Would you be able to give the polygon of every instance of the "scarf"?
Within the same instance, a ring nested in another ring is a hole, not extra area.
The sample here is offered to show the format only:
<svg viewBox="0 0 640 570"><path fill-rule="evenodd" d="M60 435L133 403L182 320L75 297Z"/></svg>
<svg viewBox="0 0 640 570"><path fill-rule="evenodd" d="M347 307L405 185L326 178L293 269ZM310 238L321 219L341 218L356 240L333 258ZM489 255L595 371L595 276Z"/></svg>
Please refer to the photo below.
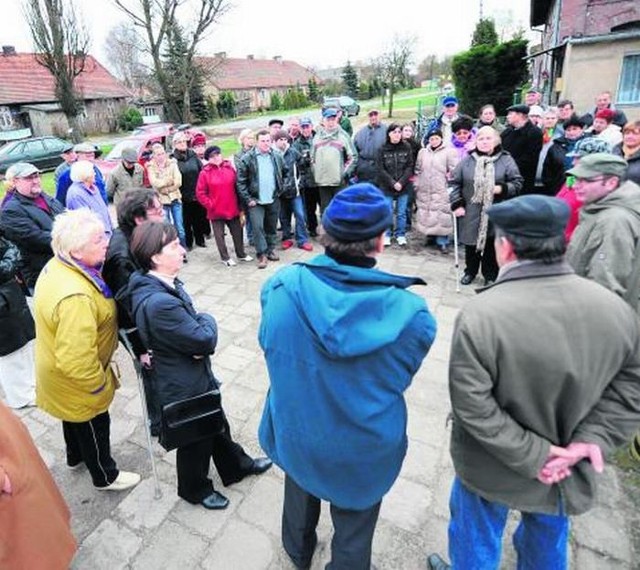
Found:
<svg viewBox="0 0 640 570"><path fill-rule="evenodd" d="M69 260L59 254L58 259L67 266L78 269L98 288L104 297L108 299L113 298L113 294L111 290L104 280L101 273L102 265L95 267L89 266L75 259Z"/></svg>
<svg viewBox="0 0 640 570"><path fill-rule="evenodd" d="M480 219L480 223L476 245L476 250L480 252L484 251L488 230L488 217L485 211L493 204L495 180L495 173L494 164L501 154L497 153L492 156L484 155L474 152L471 156L475 156L476 164L474 175L474 192L470 203L481 204Z"/></svg>
<svg viewBox="0 0 640 570"><path fill-rule="evenodd" d="M626 146L623 142L622 147L623 157L626 159L630 158L631 156L640 151L640 147L636 147L632 148L627 145Z"/></svg>

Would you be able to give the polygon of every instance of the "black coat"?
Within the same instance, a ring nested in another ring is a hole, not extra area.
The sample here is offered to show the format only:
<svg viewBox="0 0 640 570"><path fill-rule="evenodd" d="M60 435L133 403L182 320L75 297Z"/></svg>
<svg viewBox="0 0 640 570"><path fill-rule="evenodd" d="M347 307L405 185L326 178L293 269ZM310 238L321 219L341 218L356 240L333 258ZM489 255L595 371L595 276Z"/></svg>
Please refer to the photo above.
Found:
<svg viewBox="0 0 640 570"><path fill-rule="evenodd" d="M546 195L554 196L559 192L566 180L566 156L569 151L573 150L578 139L574 140L567 139L564 135L554 140L548 151L543 164L542 176L542 180Z"/></svg>
<svg viewBox="0 0 640 570"><path fill-rule="evenodd" d="M217 384L211 368L209 356L214 353L217 342L217 324L211 315L196 312L189 297L178 280L174 289L152 275L136 272L130 277L129 288L134 318L143 340L153 353L152 364L154 375L155 396L160 407L170 403L201 394L214 388Z"/></svg>
<svg viewBox="0 0 640 570"><path fill-rule="evenodd" d="M195 193L199 174L202 168L202 164L200 160L193 150L187 148L187 152L175 151L171 155L176 159L177 165L182 176L182 184L180 189L183 202L197 202Z"/></svg>
<svg viewBox="0 0 640 570"><path fill-rule="evenodd" d="M543 135L541 130L528 120L523 127L517 129L511 126L507 126L501 134L502 146L503 150L509 152L515 161L524 180L521 195L535 192L535 178L538 160L543 144Z"/></svg>
<svg viewBox="0 0 640 570"><path fill-rule="evenodd" d="M383 145L378 154L376 170L378 174L377 182L380 189L389 195L396 196L406 192L407 188L407 183L412 175L414 166L413 151L409 143L401 141L395 144L388 142ZM401 183L402 188L400 192L396 191L392 186L397 182Z"/></svg>
<svg viewBox="0 0 640 570"><path fill-rule="evenodd" d="M627 179L640 185L640 149L633 154L627 158L628 167L626 175ZM622 142L612 149L612 153L618 156L623 157Z"/></svg>
<svg viewBox="0 0 640 570"><path fill-rule="evenodd" d="M19 249L13 244L4 238L0 237L0 356L5 356L21 348L35 337L35 326L22 289L16 280L16 275L18 271L21 259Z"/></svg>
<svg viewBox="0 0 640 570"><path fill-rule="evenodd" d="M20 251L22 258L21 272L27 286L32 289L43 267L53 256L53 252L51 248L51 233L54 217L63 211L64 207L55 199L43 193L42 195L48 206L49 212L43 211L33 200L15 192L0 214L0 230L6 238L16 244Z"/></svg>

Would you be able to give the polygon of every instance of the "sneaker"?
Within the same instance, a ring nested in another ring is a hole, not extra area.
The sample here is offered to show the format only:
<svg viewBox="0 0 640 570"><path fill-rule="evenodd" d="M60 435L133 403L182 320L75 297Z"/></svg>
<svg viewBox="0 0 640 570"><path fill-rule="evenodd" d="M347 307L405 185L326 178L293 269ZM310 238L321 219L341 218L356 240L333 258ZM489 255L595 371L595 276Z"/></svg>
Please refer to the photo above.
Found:
<svg viewBox="0 0 640 570"><path fill-rule="evenodd" d="M222 263L226 265L228 267L233 267L237 265L237 262L230 258L231 259L226 260L222 260Z"/></svg>
<svg viewBox="0 0 640 570"><path fill-rule="evenodd" d="M253 257L247 254L243 257L238 257L239 261L248 262L253 261Z"/></svg>
<svg viewBox="0 0 640 570"><path fill-rule="evenodd" d="M290 249L292 246L293 248L294 243L292 240L284 240L282 243L282 249L285 250Z"/></svg>
<svg viewBox="0 0 640 570"><path fill-rule="evenodd" d="M68 470L73 471L77 471L81 469L84 465L84 464L83 460L80 460L74 463L70 463L68 459L66 465Z"/></svg>
<svg viewBox="0 0 640 570"><path fill-rule="evenodd" d="M405 236L399 236L397 239L397 244L400 246L406 246L407 244L407 240Z"/></svg>
<svg viewBox="0 0 640 570"><path fill-rule="evenodd" d="M125 490L131 488L135 486L140 482L141 478L139 474L130 472L120 471L118 477L110 484L104 487L96 487L96 489L103 491L120 491Z"/></svg>
<svg viewBox="0 0 640 570"><path fill-rule="evenodd" d="M263 269L267 267L267 260L265 256L263 255L259 255L257 265L258 269Z"/></svg>
<svg viewBox="0 0 640 570"><path fill-rule="evenodd" d="M313 246L309 243L307 242L299 246L299 248L309 252L312 251L313 251Z"/></svg>
<svg viewBox="0 0 640 570"><path fill-rule="evenodd" d="M391 245L391 239L390 237L385 235L383 240L383 244L386 248L387 247Z"/></svg>
<svg viewBox="0 0 640 570"><path fill-rule="evenodd" d="M269 252L266 254L266 258L271 261L279 261L280 259L278 255L274 252Z"/></svg>

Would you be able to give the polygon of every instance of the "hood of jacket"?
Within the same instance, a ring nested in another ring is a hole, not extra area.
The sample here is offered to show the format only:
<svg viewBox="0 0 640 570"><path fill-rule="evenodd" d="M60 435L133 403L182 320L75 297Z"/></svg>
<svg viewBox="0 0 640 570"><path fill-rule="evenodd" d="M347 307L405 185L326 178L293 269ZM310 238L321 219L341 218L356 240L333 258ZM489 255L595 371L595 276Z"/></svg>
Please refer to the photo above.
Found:
<svg viewBox="0 0 640 570"><path fill-rule="evenodd" d="M305 323L314 341L327 354L336 358L348 358L372 353L398 340L400 334L415 316L416 308L411 302L398 302L399 298L392 294L394 290L403 289L416 284L426 284L421 278L399 276L377 270L340 264L326 255L319 255L309 262L293 264L304 270L287 269L274 276L272 286L280 285L285 288L297 311L304 316ZM383 316L387 316L384 326L379 326ZM394 320L387 319L391 311L395 316Z"/></svg>

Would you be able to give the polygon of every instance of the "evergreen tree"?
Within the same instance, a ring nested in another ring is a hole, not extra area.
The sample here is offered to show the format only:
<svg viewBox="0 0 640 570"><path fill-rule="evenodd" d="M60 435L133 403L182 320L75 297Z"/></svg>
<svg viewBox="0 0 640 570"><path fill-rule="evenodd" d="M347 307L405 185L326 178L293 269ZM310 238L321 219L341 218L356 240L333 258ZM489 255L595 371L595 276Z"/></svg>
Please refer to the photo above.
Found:
<svg viewBox="0 0 640 570"><path fill-rule="evenodd" d="M492 47L498 45L499 41L498 35L495 28L495 22L491 19L480 19L478 22L474 31L471 44L472 48L482 45L484 45Z"/></svg>
<svg viewBox="0 0 640 570"><path fill-rule="evenodd" d="M320 98L319 88L317 82L313 76L311 76L308 81L308 96L311 101L315 102L319 102Z"/></svg>
<svg viewBox="0 0 640 570"><path fill-rule="evenodd" d="M210 112L204 92L204 79L201 70L197 69L197 75L189 92L191 112L196 123L206 123L210 117Z"/></svg>
<svg viewBox="0 0 640 570"><path fill-rule="evenodd" d="M348 60L347 63L342 72L342 78L346 95L357 98L358 94L358 76L355 69Z"/></svg>
<svg viewBox="0 0 640 570"><path fill-rule="evenodd" d="M188 121L188 117L185 117L185 99L189 107L188 96L191 89L191 74L192 68L188 62L188 49L181 28L174 22L167 36L166 48L163 57L163 62L168 78L168 88L171 96L169 100L165 100L165 109L168 119L175 122Z"/></svg>

